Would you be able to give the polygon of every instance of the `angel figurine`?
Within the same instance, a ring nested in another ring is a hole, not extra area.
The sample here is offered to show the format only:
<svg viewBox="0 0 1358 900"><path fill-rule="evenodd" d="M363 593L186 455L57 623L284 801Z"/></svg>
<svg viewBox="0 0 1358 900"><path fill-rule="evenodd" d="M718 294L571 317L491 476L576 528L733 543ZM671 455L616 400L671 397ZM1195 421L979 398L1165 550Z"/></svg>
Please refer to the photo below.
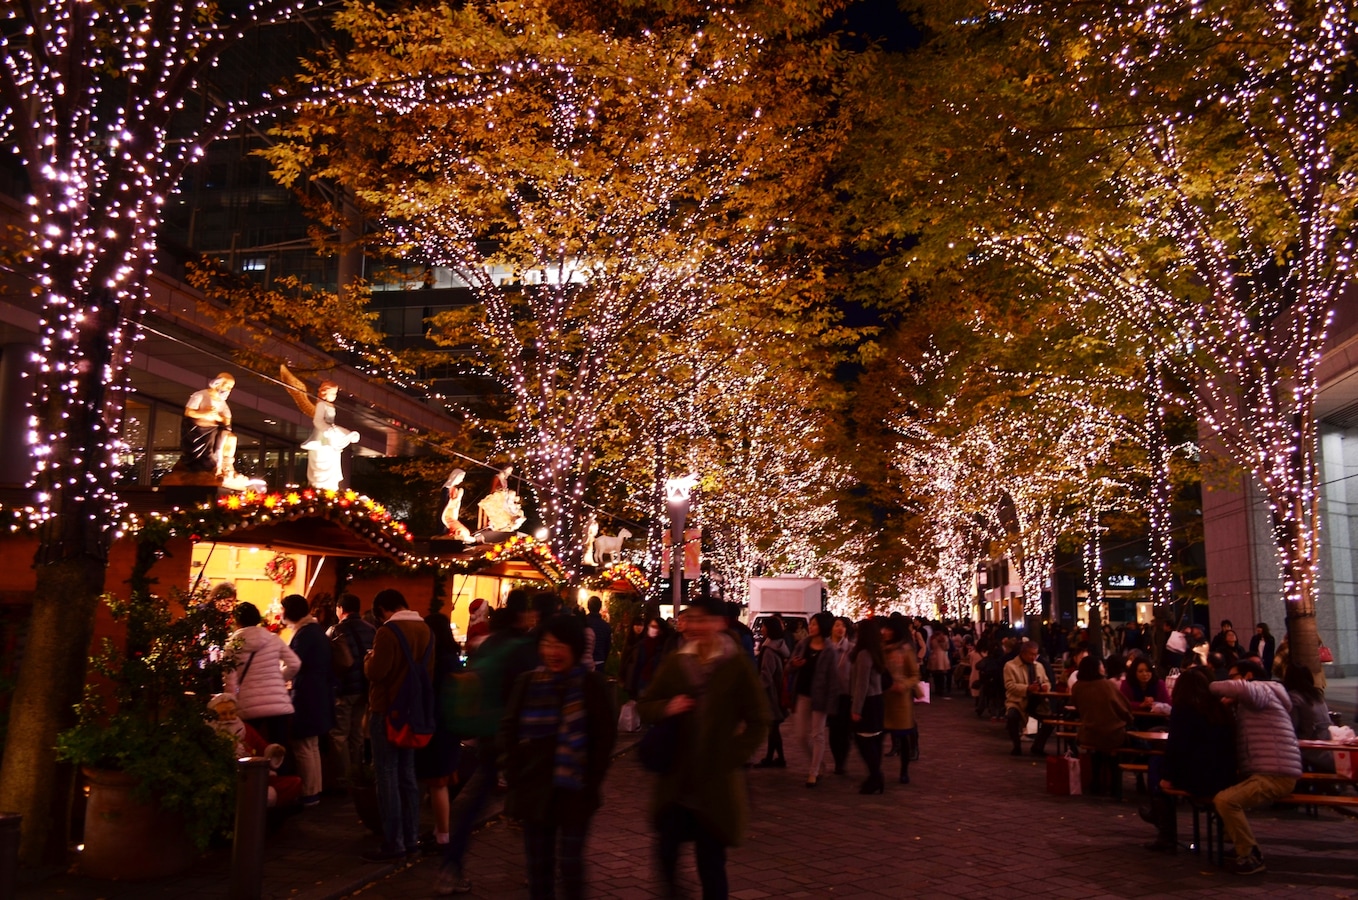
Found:
<svg viewBox="0 0 1358 900"><path fill-rule="evenodd" d="M506 466L497 472L492 481L490 493L478 503L478 527L483 531L488 530L505 533L511 533L517 530L525 520L518 494L509 488L509 479L513 472L513 466Z"/></svg>
<svg viewBox="0 0 1358 900"><path fill-rule="evenodd" d="M454 468L443 486L441 493L440 519L446 530L446 536L468 543L472 540L471 532L460 520L460 507L464 492L462 485L466 472L460 468Z"/></svg>
<svg viewBox="0 0 1358 900"><path fill-rule="evenodd" d="M335 424L335 411L334 402L337 397L339 385L331 380L323 381L317 390L318 400L314 405L307 394L304 383L289 371L286 366L280 366L281 375L293 400L301 411L312 418L313 432L300 447L308 452L307 479L313 488L338 492L343 477L342 451L360 439L358 433Z"/></svg>

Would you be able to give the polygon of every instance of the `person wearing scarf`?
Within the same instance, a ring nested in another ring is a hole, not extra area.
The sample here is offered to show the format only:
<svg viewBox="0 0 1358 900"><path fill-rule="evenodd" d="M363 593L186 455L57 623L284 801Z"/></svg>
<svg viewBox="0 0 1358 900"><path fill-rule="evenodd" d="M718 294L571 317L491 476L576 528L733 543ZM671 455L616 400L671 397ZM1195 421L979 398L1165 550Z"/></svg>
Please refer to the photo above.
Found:
<svg viewBox="0 0 1358 900"><path fill-rule="evenodd" d="M583 622L579 617L562 615L549 619L542 628L538 651L543 665L519 677L501 728L502 763L508 787L504 812L522 822L531 897L535 900L554 897L558 860L563 893L570 900L584 896L583 848L590 820L600 804L600 789L616 738L616 721L604 677L584 667L585 636Z"/></svg>

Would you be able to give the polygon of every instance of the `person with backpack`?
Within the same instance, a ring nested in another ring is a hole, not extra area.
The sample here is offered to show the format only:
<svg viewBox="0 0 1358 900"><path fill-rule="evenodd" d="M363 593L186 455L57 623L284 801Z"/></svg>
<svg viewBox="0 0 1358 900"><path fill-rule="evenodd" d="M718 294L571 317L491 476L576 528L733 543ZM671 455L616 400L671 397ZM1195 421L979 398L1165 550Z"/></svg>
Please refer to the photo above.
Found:
<svg viewBox="0 0 1358 900"><path fill-rule="evenodd" d="M360 599L353 594L345 592L340 599L341 620L330 633L331 641L338 657L340 646L348 648L352 662L342 673L337 671L338 679L335 707L335 726L331 733L331 740L344 756L346 784L352 784L360 777L364 756L365 731L363 725L368 709L368 696L369 686L363 671L364 659L375 643L376 629L360 616Z"/></svg>
<svg viewBox="0 0 1358 900"><path fill-rule="evenodd" d="M369 685L369 737L372 747L375 783L384 841L379 850L363 854L364 859L372 862L391 861L418 854L419 790L414 767L414 746L401 746L400 730L417 731L425 727L432 738L434 717L432 683L434 664L432 634L423 619L409 608L403 595L395 589L384 589L374 599L374 613L381 624L363 666Z"/></svg>

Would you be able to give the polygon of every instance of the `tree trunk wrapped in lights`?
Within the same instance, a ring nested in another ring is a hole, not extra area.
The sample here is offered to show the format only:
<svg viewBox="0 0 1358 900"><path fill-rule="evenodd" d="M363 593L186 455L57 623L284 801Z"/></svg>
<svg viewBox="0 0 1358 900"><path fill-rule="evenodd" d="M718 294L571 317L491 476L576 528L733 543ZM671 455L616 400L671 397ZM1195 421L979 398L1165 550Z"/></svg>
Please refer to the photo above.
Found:
<svg viewBox="0 0 1358 900"><path fill-rule="evenodd" d="M246 30L294 18L309 4L266 0L210 6L149 0L139 4L77 3L5 3L6 13L15 26L5 29L0 77L0 127L23 163L30 191L17 254L42 303L39 343L31 368L34 388L32 431L40 542L33 616L13 703L0 780L0 806L24 814L22 860L32 864L64 858L65 791L51 752L57 730L69 724L84 678L97 598L102 588L107 551L119 519L114 465L129 357L151 271L162 206L209 141L240 118L281 103L268 96L217 102L191 96L209 71Z"/></svg>
<svg viewBox="0 0 1358 900"><path fill-rule="evenodd" d="M952 159L925 154L942 166L930 174L932 205L975 196L967 231L936 232L921 243L937 248L950 237L959 256L989 245L1016 261L1040 266L1062 284L1114 310L1151 340L1197 389L1200 417L1237 464L1251 473L1268 504L1294 660L1319 673L1315 611L1319 545L1315 418L1316 372L1333 308L1350 275L1354 232L1355 130L1349 121L1355 96L1352 78L1358 23L1348 2L1271 3L1222 1L1166 6L994 2L925 4L940 39L924 76L932 105L948 117L919 132L942 147L977 149ZM968 175L989 165L1002 168L981 193ZM994 66L973 65L981 47Z"/></svg>

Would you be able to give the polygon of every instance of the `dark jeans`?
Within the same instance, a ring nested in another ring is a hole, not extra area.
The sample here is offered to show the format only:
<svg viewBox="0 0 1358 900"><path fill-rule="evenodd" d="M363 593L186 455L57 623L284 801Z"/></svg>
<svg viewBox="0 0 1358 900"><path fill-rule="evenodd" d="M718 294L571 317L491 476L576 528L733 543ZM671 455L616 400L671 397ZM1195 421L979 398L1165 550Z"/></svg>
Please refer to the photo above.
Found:
<svg viewBox="0 0 1358 900"><path fill-rule="evenodd" d="M554 896L556 861L560 862L562 893L569 900L579 900L583 895L583 848L588 828L588 820L583 822L567 824L524 822L522 826L531 900L552 900Z"/></svg>
<svg viewBox="0 0 1358 900"><path fill-rule="evenodd" d="M497 754L494 740L490 738L478 738L476 768L457 796L450 812L450 835L443 863L444 870L452 868L459 876L463 874L463 862L473 828L490 795L497 783Z"/></svg>
<svg viewBox="0 0 1358 900"><path fill-rule="evenodd" d="M852 722L850 710L852 697L845 695L841 695L831 713L827 718L828 741L836 773L842 772L847 761L851 740Z"/></svg>
<svg viewBox="0 0 1358 900"><path fill-rule="evenodd" d="M375 781L379 811L383 829L384 849L410 853L418 850L418 838L420 807L420 793L415 774L413 749L397 747L389 743L386 733L386 720L384 715L370 715L369 739L372 747Z"/></svg>
<svg viewBox="0 0 1358 900"><path fill-rule="evenodd" d="M729 890L726 868L726 847L698 819L693 811L677 804L671 804L659 813L656 820L658 835L658 853L662 875L671 895L675 895L679 846L689 840L695 842L695 854L698 873L702 887L702 900L726 900Z"/></svg>

